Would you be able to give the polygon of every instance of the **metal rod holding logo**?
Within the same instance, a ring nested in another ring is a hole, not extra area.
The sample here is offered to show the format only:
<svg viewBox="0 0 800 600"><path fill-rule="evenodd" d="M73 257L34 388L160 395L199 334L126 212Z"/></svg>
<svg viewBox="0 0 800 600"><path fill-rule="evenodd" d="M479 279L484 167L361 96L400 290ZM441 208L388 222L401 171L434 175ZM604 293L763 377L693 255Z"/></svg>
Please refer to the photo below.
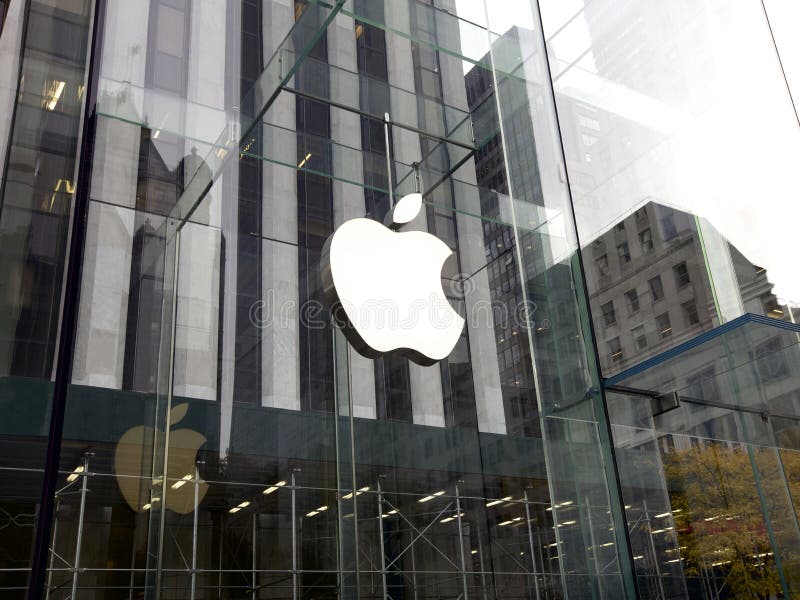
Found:
<svg viewBox="0 0 800 600"><path fill-rule="evenodd" d="M387 168L388 187L389 205L390 212L394 206L393 192L392 169L390 137L390 128L391 122L389 113L388 112L384 114L384 122L385 144Z"/></svg>

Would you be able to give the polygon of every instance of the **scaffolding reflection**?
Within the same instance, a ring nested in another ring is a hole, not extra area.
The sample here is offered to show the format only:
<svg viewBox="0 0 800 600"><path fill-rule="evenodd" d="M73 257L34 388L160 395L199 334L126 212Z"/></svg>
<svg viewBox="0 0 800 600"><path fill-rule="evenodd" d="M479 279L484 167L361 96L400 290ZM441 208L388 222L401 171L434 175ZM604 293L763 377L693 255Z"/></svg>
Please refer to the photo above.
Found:
<svg viewBox="0 0 800 600"><path fill-rule="evenodd" d="M216 484L202 479L203 462L199 462L191 479L169 479L169 486L191 487L195 506L190 515L168 514L162 588L162 598L209 598L214 597L283 598L321 597L400 598L524 598L535 600L562 598L558 552L552 552L557 526L542 516L551 514L549 503L529 501L527 491L519 498L489 498L464 495L464 481L422 493L404 493L386 489L386 477L380 474L372 484L346 490L304 486L298 480L300 469L291 470L284 479L265 486L245 485L249 492L223 506L210 507L199 491L207 484L212 492ZM131 567L98 566L92 543L98 527L96 515L130 508L97 505L91 488L101 489L109 475L92 471L92 452L87 452L58 495L58 510L49 563L47 583L47 600L80 598L82 593L113 593L115 597L138 598L144 592L145 562L136 556L138 530L131 531ZM359 557L360 584L351 590L346 583L349 573L335 552L328 551L351 519L357 519L359 534L348 552ZM329 505L318 503L334 495L336 500ZM355 504L363 516L355 517Z"/></svg>

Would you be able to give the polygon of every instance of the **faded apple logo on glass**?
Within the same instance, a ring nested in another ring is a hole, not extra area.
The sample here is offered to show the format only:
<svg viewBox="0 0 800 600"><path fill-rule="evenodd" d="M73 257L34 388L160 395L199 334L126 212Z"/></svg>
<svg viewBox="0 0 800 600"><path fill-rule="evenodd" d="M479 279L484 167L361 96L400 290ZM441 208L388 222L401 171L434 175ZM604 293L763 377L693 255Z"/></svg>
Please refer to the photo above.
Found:
<svg viewBox="0 0 800 600"><path fill-rule="evenodd" d="M138 426L130 429L121 436L115 451L114 469L118 485L125 500L135 512L149 511L154 504L163 499L152 495L158 486L151 488L149 479L152 474L152 458L151 454L156 433L164 434L150 426ZM195 497L194 480L198 450L207 440L201 433L187 428L176 429L172 428L186 416L189 406L188 402L173 406L169 414L168 425L170 429L167 475L168 487L164 506L168 509L180 514L189 514L195 510ZM201 481L197 483L197 501L202 501L208 491L208 484Z"/></svg>
<svg viewBox="0 0 800 600"><path fill-rule="evenodd" d="M390 214L392 229L368 218L356 218L343 223L326 241L322 255L322 276L325 293L336 321L348 340L359 353L369 358L376 358L388 352L396 352L421 365L430 366L448 356L455 346L463 330L464 319L452 308L441 286L441 273L445 260L453 253L447 245L430 233L419 231L398 232L393 230L413 220L422 209L422 195L416 193L405 196L397 202Z"/></svg>

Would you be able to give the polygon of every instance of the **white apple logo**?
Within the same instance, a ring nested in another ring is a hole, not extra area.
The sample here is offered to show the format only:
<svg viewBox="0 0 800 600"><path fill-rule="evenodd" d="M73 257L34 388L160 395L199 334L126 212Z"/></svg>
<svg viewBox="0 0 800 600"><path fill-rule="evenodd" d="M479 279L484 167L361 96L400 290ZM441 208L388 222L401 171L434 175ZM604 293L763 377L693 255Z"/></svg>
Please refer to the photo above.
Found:
<svg viewBox="0 0 800 600"><path fill-rule="evenodd" d="M388 352L397 351L420 365L429 366L448 356L460 337L465 321L450 305L441 286L441 273L444 262L452 253L447 245L430 233L419 231L397 232L376 221L357 217L342 224L326 241L322 257L322 276L325 292L337 322L349 341L359 353L372 359ZM403 197L389 214L395 227L414 220L422 206L422 195L417 193Z"/></svg>

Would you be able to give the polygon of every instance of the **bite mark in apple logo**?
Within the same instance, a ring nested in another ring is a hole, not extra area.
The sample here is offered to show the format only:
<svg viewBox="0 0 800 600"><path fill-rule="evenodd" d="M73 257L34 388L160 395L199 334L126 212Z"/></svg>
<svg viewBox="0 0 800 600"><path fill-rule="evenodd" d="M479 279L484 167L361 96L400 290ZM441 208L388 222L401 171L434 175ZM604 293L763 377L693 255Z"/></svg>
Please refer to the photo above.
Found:
<svg viewBox="0 0 800 600"><path fill-rule="evenodd" d="M325 294L337 323L355 350L371 359L389 352L396 352L421 365L430 366L448 356L455 346L463 330L464 320L451 306L442 288L441 275L443 263L453 253L446 244L430 233L419 231L397 232L372 219L356 218L345 222L326 241L322 254L322 278ZM390 213L389 219L395 228L412 221L422 208L422 194L414 193L400 199Z"/></svg>

